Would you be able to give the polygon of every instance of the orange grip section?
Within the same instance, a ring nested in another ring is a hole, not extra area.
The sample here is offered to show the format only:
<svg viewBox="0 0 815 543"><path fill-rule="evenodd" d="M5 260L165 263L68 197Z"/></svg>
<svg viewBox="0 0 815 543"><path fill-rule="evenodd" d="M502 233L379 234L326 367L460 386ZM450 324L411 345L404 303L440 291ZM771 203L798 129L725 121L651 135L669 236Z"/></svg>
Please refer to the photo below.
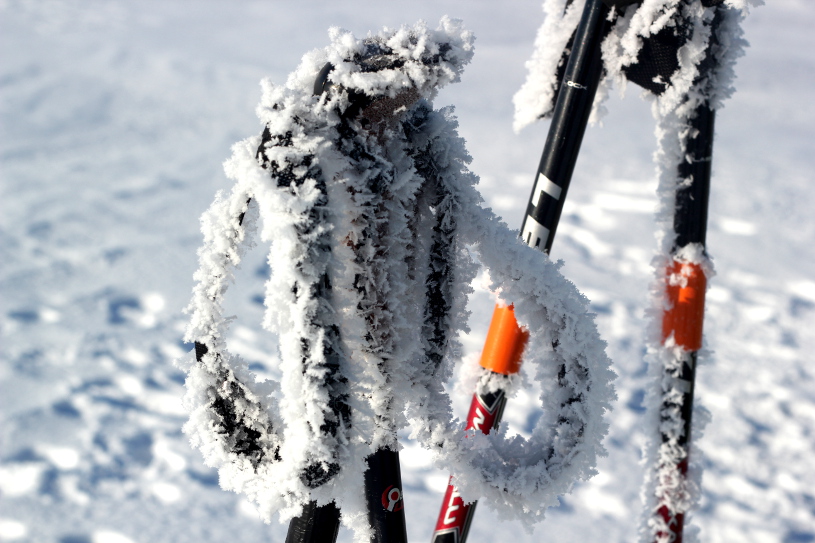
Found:
<svg viewBox="0 0 815 543"><path fill-rule="evenodd" d="M664 314L662 331L663 342L673 333L676 344L690 351L696 351L702 348L702 340L706 278L704 272L698 264L686 263L674 261L667 271L668 282L666 291L670 307ZM672 276L675 280L671 281Z"/></svg>
<svg viewBox="0 0 815 543"><path fill-rule="evenodd" d="M513 305L505 307L496 305L480 361L481 366L496 373L507 375L516 373L520 370L522 354L529 337L529 332L520 328L515 318Z"/></svg>

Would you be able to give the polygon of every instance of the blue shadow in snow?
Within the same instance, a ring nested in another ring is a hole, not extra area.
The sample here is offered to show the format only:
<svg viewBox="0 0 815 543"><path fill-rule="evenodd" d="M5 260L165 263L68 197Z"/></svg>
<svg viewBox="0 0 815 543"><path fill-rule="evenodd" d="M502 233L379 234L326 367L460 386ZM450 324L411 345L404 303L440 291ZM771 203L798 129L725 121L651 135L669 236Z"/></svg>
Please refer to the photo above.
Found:
<svg viewBox="0 0 815 543"><path fill-rule="evenodd" d="M219 480L218 475L216 471L203 472L199 472L194 470L188 469L187 474L191 479L199 483L204 486L211 487L219 487Z"/></svg>
<svg viewBox="0 0 815 543"><path fill-rule="evenodd" d="M559 505L549 508L549 511L556 513L563 514L570 514L574 511L574 507L570 505L570 503L563 497L559 497Z"/></svg>
<svg viewBox="0 0 815 543"><path fill-rule="evenodd" d="M815 541L815 534L812 532L799 531L795 530L790 530L785 536L782 543L810 543Z"/></svg>
<svg viewBox="0 0 815 543"><path fill-rule="evenodd" d="M267 371L267 367L263 364L258 362L253 362L248 365L249 369L254 372L265 371Z"/></svg>
<svg viewBox="0 0 815 543"><path fill-rule="evenodd" d="M121 324L126 323L128 319L125 318L123 310L130 309L137 310L141 309L141 305L138 299L131 297L123 297L119 298L113 299L108 302L108 322L112 324Z"/></svg>
<svg viewBox="0 0 815 543"><path fill-rule="evenodd" d="M590 303L590 311L596 314L608 315L611 314L611 305L608 303Z"/></svg>
<svg viewBox="0 0 815 543"><path fill-rule="evenodd" d="M108 264L112 264L116 262L128 254L127 249L123 248L112 248L114 249L105 250L103 253L103 257Z"/></svg>
<svg viewBox="0 0 815 543"><path fill-rule="evenodd" d="M20 354L13 362L13 369L21 374L33 377L40 377L46 368L47 362L44 358L44 353L38 349L32 349Z"/></svg>
<svg viewBox="0 0 815 543"><path fill-rule="evenodd" d="M805 313L807 313L815 309L815 304L807 300L797 297L792 297L790 301L789 311L792 316L797 317L803 317Z"/></svg>
<svg viewBox="0 0 815 543"><path fill-rule="evenodd" d="M43 461L46 459L32 449L27 447L16 452L12 455L3 459L4 462L9 463L15 463L38 462Z"/></svg>
<svg viewBox="0 0 815 543"><path fill-rule="evenodd" d="M748 441L751 445L763 447L765 439L771 439L772 428L746 415L742 414L742 419L749 424L752 430L748 439Z"/></svg>
<svg viewBox="0 0 815 543"><path fill-rule="evenodd" d="M53 404L52 409L58 415L70 418L81 418L81 413L73 406L69 400L63 400Z"/></svg>
<svg viewBox="0 0 815 543"><path fill-rule="evenodd" d="M636 389L632 394L629 400L625 406L629 409L637 413L644 413L646 409L643 404L645 396L645 389Z"/></svg>
<svg viewBox="0 0 815 543"><path fill-rule="evenodd" d="M20 310L18 311L13 311L8 313L8 317L14 320L24 323L29 324L39 322L40 318L38 311L28 310Z"/></svg>
<svg viewBox="0 0 815 543"><path fill-rule="evenodd" d="M28 227L27 232L29 236L42 241L49 237L53 229L52 224L46 221L40 221L33 223Z"/></svg>
<svg viewBox="0 0 815 543"><path fill-rule="evenodd" d="M93 543L90 537L86 535L78 534L70 534L61 537L58 541L58 543Z"/></svg>
<svg viewBox="0 0 815 543"><path fill-rule="evenodd" d="M59 471L54 467L48 469L43 473L40 484L39 491L39 495L46 495L59 500L61 493L59 486Z"/></svg>
<svg viewBox="0 0 815 543"><path fill-rule="evenodd" d="M255 270L255 275L261 278L268 279L271 275L271 269L267 262L265 262Z"/></svg>
<svg viewBox="0 0 815 543"><path fill-rule="evenodd" d="M152 448L153 444L153 438L151 434L144 432L123 440L123 443L126 448L128 457L134 462L139 465L146 466L152 462L153 458Z"/></svg>
<svg viewBox="0 0 815 543"><path fill-rule="evenodd" d="M528 432L532 432L539 420L543 416L543 412L540 408L536 408L529 414L526 420L524 427L524 431Z"/></svg>

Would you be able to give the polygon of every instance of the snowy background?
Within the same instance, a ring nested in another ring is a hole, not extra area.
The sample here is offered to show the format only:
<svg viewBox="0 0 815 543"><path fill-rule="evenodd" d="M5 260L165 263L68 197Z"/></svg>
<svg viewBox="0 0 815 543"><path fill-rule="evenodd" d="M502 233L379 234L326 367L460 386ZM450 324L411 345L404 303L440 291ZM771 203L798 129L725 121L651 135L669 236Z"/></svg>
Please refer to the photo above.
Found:
<svg viewBox="0 0 815 543"><path fill-rule="evenodd" d="M455 104L485 199L514 228L519 227L546 134L546 122L513 134L511 97L525 79L524 66L542 17L538 1L418 1L396 4L380 2L49 1L0 2L0 508L0 540L66 543L284 541L286 525L264 525L242 497L225 492L181 433L183 376L171 363L191 347L180 342L200 238L198 218L218 189L230 186L220 168L233 142L261 131L254 113L263 76L281 84L305 51L328 44L326 29L337 25L358 33L425 19L433 26L443 14L461 18L477 35L475 60L459 83L442 92L436 105ZM718 115L708 244L718 272L709 291L705 332L713 362L699 368L697 398L714 416L700 444L706 455L702 506L695 516L706 542L806 543L815 541L815 255L815 184L815 9L809 0L774 0L750 14L744 28L751 46L737 66L736 94ZM638 522L645 313L651 276L656 182L651 156L655 146L650 108L633 86L625 98L611 97L603 126L588 130L552 255L565 262L564 272L591 300L617 374L618 396L599 476L581 485L531 535L480 506L469 541L634 541ZM230 310L239 316L229 345L263 375L274 375L275 340L260 331L260 300L267 271L260 250L239 275ZM448 475L434 470L422 450L404 439L403 472L410 540L429 540ZM490 297L481 291L473 299L472 334L464 339L470 363L476 360L491 311ZM522 394L508 406L506 420L521 434L535 422L533 394ZM457 409L464 416L468 397L461 393Z"/></svg>

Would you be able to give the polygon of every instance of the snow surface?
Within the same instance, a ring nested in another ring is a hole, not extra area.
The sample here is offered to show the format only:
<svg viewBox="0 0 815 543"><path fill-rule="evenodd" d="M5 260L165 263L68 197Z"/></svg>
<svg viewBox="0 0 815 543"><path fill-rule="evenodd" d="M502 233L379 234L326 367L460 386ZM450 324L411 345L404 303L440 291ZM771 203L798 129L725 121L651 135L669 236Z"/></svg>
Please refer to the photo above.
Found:
<svg viewBox="0 0 815 543"><path fill-rule="evenodd" d="M0 418L0 540L75 543L250 541L283 541L286 526L263 524L245 499L224 491L183 434L183 375L170 361L191 348L181 342L200 237L198 219L216 191L232 186L221 170L231 144L261 130L254 113L263 76L281 84L305 52L328 43L327 28L338 25L359 34L424 18L432 25L444 14L461 18L477 37L475 58L459 82L440 92L435 104L454 103L484 198L512 227L519 227L545 136L545 123L513 135L511 97L521 85L541 16L539 2L436 2L392 7L381 3L275 4L264 2L5 2L0 5L1 156L0 169ZM815 542L815 383L810 354L815 348L815 265L811 143L815 137L815 36L815 11L807 0L778 0L753 10L743 26L750 46L736 66L735 92L718 114L708 246L717 270L707 297L706 339L710 363L699 367L696 394L713 415L699 446L705 452L701 508L694 516L704 542ZM471 541L634 541L640 512L642 399L647 378L643 359L656 208L653 123L649 106L631 85L626 99L610 98L602 128L589 128L553 251L567 277L590 298L616 372L618 396L597 477L576 487L532 534L480 507L471 531ZM275 339L261 330L263 283L269 272L262 251L247 255L227 309L240 317L227 343L261 376L275 373ZM430 537L447 479L419 447L403 436L402 464L409 538L420 541ZM492 300L478 287L465 348L474 365L491 315ZM504 415L512 430L528 437L539 415L534 390L513 399ZM472 388L458 384L455 410L463 417Z"/></svg>

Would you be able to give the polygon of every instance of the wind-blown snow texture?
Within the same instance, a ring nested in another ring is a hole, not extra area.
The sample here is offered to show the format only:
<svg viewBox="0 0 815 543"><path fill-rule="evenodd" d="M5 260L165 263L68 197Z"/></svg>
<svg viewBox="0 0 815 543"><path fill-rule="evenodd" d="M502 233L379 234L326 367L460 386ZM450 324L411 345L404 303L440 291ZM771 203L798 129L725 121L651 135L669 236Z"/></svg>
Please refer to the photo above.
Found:
<svg viewBox="0 0 815 543"><path fill-rule="evenodd" d="M545 135L545 124L513 136L511 98L525 78L525 63L542 19L539 3L416 3L397 9L377 3L285 8L255 1L239 4L166 2L150 4L115 2L5 2L0 16L2 183L0 198L0 299L2 319L0 382L0 539L23 541L85 542L282 541L286 526L263 524L248 501L223 489L181 432L183 375L170 361L191 348L180 343L200 237L198 219L216 190L232 186L220 166L233 142L261 130L253 113L262 77L283 82L305 51L326 43L326 29L338 25L363 36L367 30L449 15L462 18L477 37L475 58L459 83L439 93L437 106L453 103L487 203L512 226L519 226ZM735 68L735 93L718 113L708 246L717 270L707 297L706 339L712 363L698 367L696 397L713 413L700 445L705 457L701 506L694 520L705 541L805 542L815 540L815 387L810 354L815 348L815 275L811 140L815 137L813 12L807 0L777 1L753 10L743 25L750 46ZM578 485L530 536L485 508L475 516L471 537L524 541L635 540L639 521L643 391L649 381L643 361L657 187L651 157L655 148L650 107L631 91L626 99L609 98L603 128L589 128L552 255L565 261L562 272L589 296L616 372L618 396L597 477ZM400 435L409 538L420 541L429 536L448 477L416 443ZM242 323L261 323L263 283L269 275L261 250L247 253L226 309ZM256 326L236 325L226 340L231 351L244 358L254 373L279 379L275 340ZM493 303L477 281L465 353L474 366ZM512 430L528 438L539 413L534 393L519 393L505 413ZM456 386L454 412L463 417L473 383Z"/></svg>

